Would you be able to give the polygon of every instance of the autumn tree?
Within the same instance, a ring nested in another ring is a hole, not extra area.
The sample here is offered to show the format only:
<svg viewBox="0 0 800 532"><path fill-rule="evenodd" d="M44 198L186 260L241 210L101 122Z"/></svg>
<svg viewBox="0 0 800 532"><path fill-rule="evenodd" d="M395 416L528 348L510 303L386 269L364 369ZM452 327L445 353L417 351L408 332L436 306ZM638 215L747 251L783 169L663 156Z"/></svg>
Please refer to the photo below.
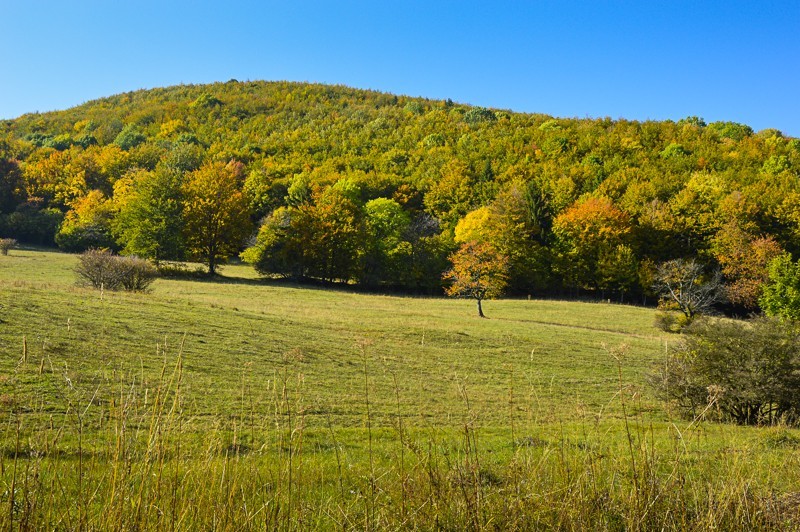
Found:
<svg viewBox="0 0 800 532"><path fill-rule="evenodd" d="M363 240L364 230L362 210L356 201L357 192L347 180L341 180L321 193L317 198L314 207L310 210L312 229L311 237L307 244L312 260L310 272L313 276L329 281L351 279L357 272L359 254Z"/></svg>
<svg viewBox="0 0 800 532"><path fill-rule="evenodd" d="M508 276L508 259L497 251L491 244L471 241L463 244L457 252L449 257L453 267L443 275L443 279L451 283L446 290L448 296L475 299L477 303L477 309L479 317L485 317L482 308L482 300L500 297L506 289Z"/></svg>
<svg viewBox="0 0 800 532"><path fill-rule="evenodd" d="M460 244L470 241L491 243L500 253L508 258L509 285L518 290L535 291L546 287L549 275L549 254L541 243L543 230L535 211L536 206L531 204L528 188L524 183L512 183L503 189L489 205L472 211L459 221L455 229L455 241Z"/></svg>
<svg viewBox="0 0 800 532"><path fill-rule="evenodd" d="M114 213L112 203L100 190L93 190L83 197L73 202L73 207L66 215L55 237L55 241L61 249L73 252L85 251L90 248L117 248L112 233L111 226Z"/></svg>
<svg viewBox="0 0 800 532"><path fill-rule="evenodd" d="M771 260L780 255L782 250L779 244L771 236L754 238L750 233L744 230L735 222L728 222L717 234L712 243L714 255L721 267L721 271L727 282L725 290L728 300L732 303L754 312L758 308L763 286L768 281L768 266Z"/></svg>
<svg viewBox="0 0 800 532"><path fill-rule="evenodd" d="M206 264L210 274L215 274L218 265L227 261L229 256L239 251L243 240L249 234L251 227L247 200L241 191L242 165L233 161L227 164L219 162L207 163L199 169L187 175L183 188L185 199L184 215L186 244L190 254Z"/></svg>
<svg viewBox="0 0 800 532"><path fill-rule="evenodd" d="M631 224L629 216L614 205L609 199L592 197L583 201L577 202L560 214L553 222L553 232L557 240L558 267L567 283L574 287L580 287L590 289L607 288L623 290L628 284L626 279L621 279L618 273L603 272L604 267L613 266L616 271L636 271L635 256L627 246L631 232Z"/></svg>

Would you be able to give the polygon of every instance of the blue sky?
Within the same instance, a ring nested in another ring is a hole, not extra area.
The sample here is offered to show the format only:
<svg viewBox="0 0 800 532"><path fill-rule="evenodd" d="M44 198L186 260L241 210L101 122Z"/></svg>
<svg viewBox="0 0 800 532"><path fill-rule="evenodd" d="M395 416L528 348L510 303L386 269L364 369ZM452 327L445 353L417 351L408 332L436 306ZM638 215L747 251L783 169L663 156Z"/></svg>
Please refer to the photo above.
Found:
<svg viewBox="0 0 800 532"><path fill-rule="evenodd" d="M101 1L54 2L0 0L2 71L0 78L0 118L11 118L27 112L67 108L92 99L131 90L185 83L257 79L325 82L514 110L570 117L604 117L638 119L675 119L695 114L710 121L727 120L745 123L757 130L773 127L800 137L800 1L610 1L424 2L346 1L305 2Z"/></svg>

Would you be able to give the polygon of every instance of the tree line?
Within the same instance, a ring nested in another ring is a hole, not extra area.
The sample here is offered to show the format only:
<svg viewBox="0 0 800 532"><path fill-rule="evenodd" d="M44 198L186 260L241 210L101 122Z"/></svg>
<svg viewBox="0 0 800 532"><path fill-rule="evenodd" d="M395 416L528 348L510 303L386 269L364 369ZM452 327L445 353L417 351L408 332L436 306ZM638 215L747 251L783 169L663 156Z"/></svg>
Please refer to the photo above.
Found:
<svg viewBox="0 0 800 532"><path fill-rule="evenodd" d="M232 82L139 91L105 98L66 111L28 115L0 123L0 236L28 243L55 244L69 252L101 247L158 261L192 259L204 261L210 272L238 253L264 275L356 283L365 287L439 293L453 281L451 257L466 246L489 248L504 265L504 285L514 294L593 295L624 300L652 296L659 265L675 258L695 259L709 275L721 271L729 303L745 311L758 309L770 262L779 257L797 258L800 229L800 142L771 129L758 132L735 122L708 123L697 117L657 122L602 119L562 119L339 87L298 83Z"/></svg>

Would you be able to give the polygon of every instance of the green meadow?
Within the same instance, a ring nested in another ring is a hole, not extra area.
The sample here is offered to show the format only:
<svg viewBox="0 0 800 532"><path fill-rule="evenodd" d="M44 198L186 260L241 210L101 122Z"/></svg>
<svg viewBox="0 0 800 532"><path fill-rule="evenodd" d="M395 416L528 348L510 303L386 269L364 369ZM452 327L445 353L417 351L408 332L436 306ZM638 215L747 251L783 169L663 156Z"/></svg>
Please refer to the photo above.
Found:
<svg viewBox="0 0 800 532"><path fill-rule="evenodd" d="M647 530L654 529L790 529L800 527L800 432L786 427L747 428L710 423L700 411L695 419L680 419L648 388L647 377L676 337L654 328L654 310L614 304L512 299L485 302L486 320L477 317L473 301L358 293L342 289L309 287L258 278L250 267L228 264L217 277L160 278L147 293L110 292L75 286L75 255L19 248L0 258L0 524L7 529L343 529L565 529Z"/></svg>

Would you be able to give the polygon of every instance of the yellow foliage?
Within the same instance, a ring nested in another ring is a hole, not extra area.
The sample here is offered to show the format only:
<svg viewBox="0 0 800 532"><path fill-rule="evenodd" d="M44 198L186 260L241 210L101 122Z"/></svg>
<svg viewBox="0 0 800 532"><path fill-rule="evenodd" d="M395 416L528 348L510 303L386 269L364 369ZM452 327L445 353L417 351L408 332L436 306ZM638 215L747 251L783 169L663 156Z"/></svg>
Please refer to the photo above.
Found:
<svg viewBox="0 0 800 532"><path fill-rule="evenodd" d="M455 242L460 244L472 241L481 242L488 241L491 237L490 224L492 215L490 209L486 207L482 207L469 213L457 223L455 230Z"/></svg>

